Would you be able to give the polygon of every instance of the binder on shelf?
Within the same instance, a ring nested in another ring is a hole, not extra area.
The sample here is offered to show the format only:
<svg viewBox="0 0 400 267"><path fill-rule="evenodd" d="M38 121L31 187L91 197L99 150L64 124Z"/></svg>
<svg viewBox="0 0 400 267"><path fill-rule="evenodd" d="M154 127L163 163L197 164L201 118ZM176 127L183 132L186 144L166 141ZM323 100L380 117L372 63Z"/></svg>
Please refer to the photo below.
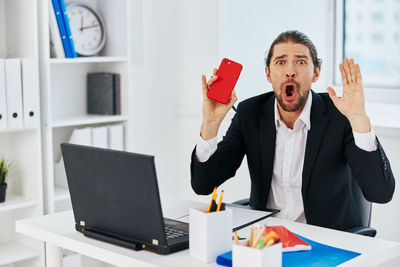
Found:
<svg viewBox="0 0 400 267"><path fill-rule="evenodd" d="M87 84L87 105L89 114L116 115L121 113L121 107L120 103L121 99L120 88L120 75L112 73L88 73Z"/></svg>
<svg viewBox="0 0 400 267"><path fill-rule="evenodd" d="M49 18L50 38L50 43L51 55L52 57L61 58L65 58L66 56L63 46L60 33L58 27L57 21L52 1L49 1Z"/></svg>
<svg viewBox="0 0 400 267"><path fill-rule="evenodd" d="M24 127L23 120L23 113L21 79L21 66L19 58L14 58L10 59L5 59L5 78L6 84L7 118L7 125L9 130L21 129Z"/></svg>
<svg viewBox="0 0 400 267"><path fill-rule="evenodd" d="M120 75L118 74L113 74L113 91L114 109L114 115L120 115L121 113L121 100L120 81Z"/></svg>
<svg viewBox="0 0 400 267"><path fill-rule="evenodd" d="M68 142L69 143L71 143L81 145L91 146L92 144L92 128L88 127L84 128L78 129L74 129ZM64 164L62 156L61 157L59 161L55 163L54 170L54 177L55 183L56 185L61 187L68 188Z"/></svg>
<svg viewBox="0 0 400 267"><path fill-rule="evenodd" d="M102 148L108 148L108 134L107 127L105 126L103 127L96 127L92 128L92 146Z"/></svg>
<svg viewBox="0 0 400 267"><path fill-rule="evenodd" d="M39 124L39 89L38 72L38 68L37 61L32 58L24 58L21 60L22 64L22 84L23 104L23 108L24 128L36 128Z"/></svg>
<svg viewBox="0 0 400 267"><path fill-rule="evenodd" d="M0 59L0 131L4 131L7 130L7 107L6 102L7 104L6 97L6 93L5 74L5 66L4 59Z"/></svg>
<svg viewBox="0 0 400 267"><path fill-rule="evenodd" d="M114 125L108 126L108 148L115 150L119 150L123 151L124 149L124 136L123 132L124 130L124 126L121 124L116 124L118 125Z"/></svg>
<svg viewBox="0 0 400 267"><path fill-rule="evenodd" d="M65 55L67 58L71 58L73 57L71 53L71 51L69 47L69 41L67 37L67 34L64 23L64 16L61 10L60 5L58 0L51 0L53 6L54 12L57 22L59 32L63 46L64 51Z"/></svg>
<svg viewBox="0 0 400 267"><path fill-rule="evenodd" d="M65 2L64 0L58 0L63 17L64 25L65 27L68 44L72 58L76 58L77 56L74 45L73 38L70 27L69 20L66 7Z"/></svg>

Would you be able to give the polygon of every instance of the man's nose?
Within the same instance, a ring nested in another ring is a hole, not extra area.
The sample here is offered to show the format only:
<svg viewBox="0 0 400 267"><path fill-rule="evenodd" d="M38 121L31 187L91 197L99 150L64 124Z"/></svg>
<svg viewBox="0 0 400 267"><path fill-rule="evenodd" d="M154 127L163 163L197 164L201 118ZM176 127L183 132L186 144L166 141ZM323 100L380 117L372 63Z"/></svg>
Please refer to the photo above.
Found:
<svg viewBox="0 0 400 267"><path fill-rule="evenodd" d="M289 78L295 78L296 76L296 74L294 70L288 70L286 73L286 77Z"/></svg>
<svg viewBox="0 0 400 267"><path fill-rule="evenodd" d="M293 65L292 64L288 64L287 66L286 75L287 78L294 78L296 77L296 73Z"/></svg>

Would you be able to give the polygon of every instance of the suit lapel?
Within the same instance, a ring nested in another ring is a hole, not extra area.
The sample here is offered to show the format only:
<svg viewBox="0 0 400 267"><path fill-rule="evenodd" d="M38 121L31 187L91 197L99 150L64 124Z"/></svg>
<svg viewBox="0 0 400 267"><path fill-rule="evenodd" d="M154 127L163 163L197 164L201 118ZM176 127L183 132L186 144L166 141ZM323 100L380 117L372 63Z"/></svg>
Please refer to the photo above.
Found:
<svg viewBox="0 0 400 267"><path fill-rule="evenodd" d="M276 129L274 121L274 112L275 96L273 96L268 99L266 104L264 108L264 113L259 117L260 141L261 157L261 161L263 173L263 187L266 191L265 192L266 196L268 196L271 184L275 151ZM265 207L267 198L265 198Z"/></svg>
<svg viewBox="0 0 400 267"><path fill-rule="evenodd" d="M312 91L312 97L313 97L311 110L310 117L311 124L311 128L308 133L307 138L305 156L302 175L302 191L303 201L305 198L310 178L314 165L317 156L321 145L329 118L325 113L326 108L325 104L320 96Z"/></svg>

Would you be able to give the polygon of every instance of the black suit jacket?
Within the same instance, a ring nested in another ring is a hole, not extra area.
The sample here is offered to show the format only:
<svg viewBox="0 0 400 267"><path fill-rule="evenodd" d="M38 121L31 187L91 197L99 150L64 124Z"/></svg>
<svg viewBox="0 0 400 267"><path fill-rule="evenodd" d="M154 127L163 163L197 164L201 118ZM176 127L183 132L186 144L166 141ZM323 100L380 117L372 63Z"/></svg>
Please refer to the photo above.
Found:
<svg viewBox="0 0 400 267"><path fill-rule="evenodd" d="M311 128L308 132L302 178L302 194L306 221L310 224L341 230L362 226L360 209L351 192L352 179L356 180L365 198L370 202L385 203L390 201L394 193L395 183L389 162L379 142L377 151L367 152L359 148L355 144L351 127L348 120L334 106L327 93L319 94L312 92L311 123ZM237 111L223 140L218 144L218 148L208 161L202 163L198 161L194 150L192 154L191 169L191 182L193 190L198 194L210 194L215 186L218 186L228 179L234 176L246 154L251 182L250 205L257 209L265 209L270 191L274 159L276 130L274 122L274 104L275 96L272 91L246 100L239 104Z"/></svg>

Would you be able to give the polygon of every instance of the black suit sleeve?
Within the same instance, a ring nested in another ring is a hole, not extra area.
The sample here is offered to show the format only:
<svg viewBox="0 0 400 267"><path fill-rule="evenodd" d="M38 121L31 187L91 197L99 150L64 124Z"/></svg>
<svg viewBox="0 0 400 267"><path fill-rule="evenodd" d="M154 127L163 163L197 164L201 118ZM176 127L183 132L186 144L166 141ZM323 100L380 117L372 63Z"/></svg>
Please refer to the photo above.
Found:
<svg viewBox="0 0 400 267"><path fill-rule="evenodd" d="M205 195L211 193L214 187L219 185L235 175L236 171L240 166L245 153L245 149L240 119L241 115L240 104L237 109L237 112L233 118L230 126L222 141L219 143L216 151L207 161L202 163L198 161L196 154L196 148L193 149L191 160L191 184L193 189L196 193Z"/></svg>
<svg viewBox="0 0 400 267"><path fill-rule="evenodd" d="M345 157L352 171L353 177L355 178L361 189L365 198L369 201L379 203L387 203L392 199L395 187L395 182L389 161L378 139L377 140L378 145L375 151L368 152L358 147L357 146L354 141L354 137L350 125L348 124L345 142Z"/></svg>

